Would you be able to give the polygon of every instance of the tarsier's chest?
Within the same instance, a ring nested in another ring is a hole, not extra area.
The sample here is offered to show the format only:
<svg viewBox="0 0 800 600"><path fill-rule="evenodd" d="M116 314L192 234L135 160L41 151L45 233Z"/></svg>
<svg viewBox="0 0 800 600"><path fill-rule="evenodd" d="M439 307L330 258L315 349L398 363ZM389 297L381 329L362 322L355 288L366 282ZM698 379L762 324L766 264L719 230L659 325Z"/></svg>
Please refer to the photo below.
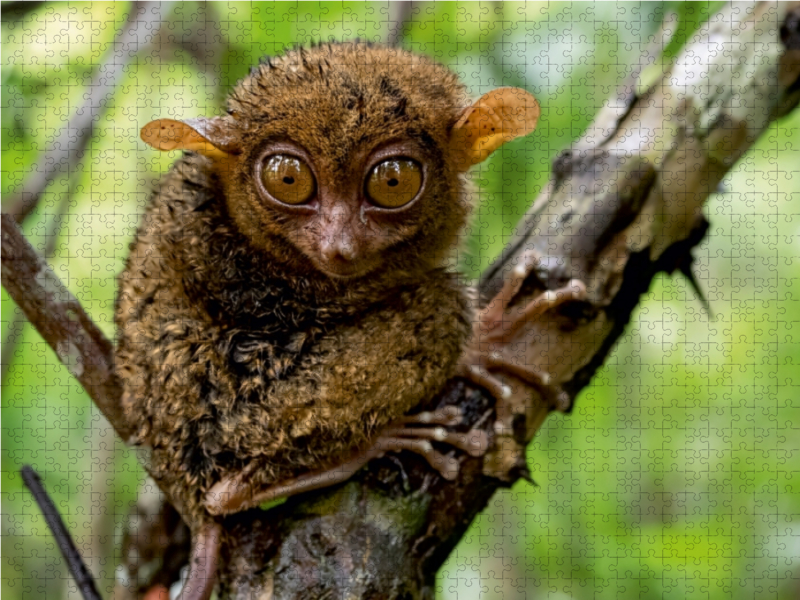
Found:
<svg viewBox="0 0 800 600"><path fill-rule="evenodd" d="M121 347L122 370L126 407L131 417L140 420L141 441L168 454L170 448L183 449L172 458L188 471L207 472L234 469L252 458L294 454L313 467L314 455L345 453L366 442L376 429L401 416L421 398L435 392L452 370L464 340L467 318L462 290L447 276L407 287L355 314L337 314L322 310L288 314L285 309L291 302L276 305L276 316L233 323L200 317L184 300L176 305L140 299L146 306L135 320L122 318ZM150 344L150 352L136 351ZM442 337L441 331L454 332Z"/></svg>

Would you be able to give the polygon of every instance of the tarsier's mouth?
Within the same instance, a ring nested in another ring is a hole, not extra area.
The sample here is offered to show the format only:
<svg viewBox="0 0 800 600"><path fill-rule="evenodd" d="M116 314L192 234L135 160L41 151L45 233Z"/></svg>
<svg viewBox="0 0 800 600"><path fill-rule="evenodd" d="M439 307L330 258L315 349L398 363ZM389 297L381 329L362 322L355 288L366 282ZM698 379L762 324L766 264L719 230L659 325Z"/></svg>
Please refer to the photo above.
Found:
<svg viewBox="0 0 800 600"><path fill-rule="evenodd" d="M329 277L337 279L354 279L368 274L370 269L364 268L353 267L341 268L332 268L328 267L322 269Z"/></svg>
<svg viewBox="0 0 800 600"><path fill-rule="evenodd" d="M339 257L329 259L318 257L313 261L320 270L330 277L338 279L352 279L367 274L370 270L370 261L363 260L349 261Z"/></svg>

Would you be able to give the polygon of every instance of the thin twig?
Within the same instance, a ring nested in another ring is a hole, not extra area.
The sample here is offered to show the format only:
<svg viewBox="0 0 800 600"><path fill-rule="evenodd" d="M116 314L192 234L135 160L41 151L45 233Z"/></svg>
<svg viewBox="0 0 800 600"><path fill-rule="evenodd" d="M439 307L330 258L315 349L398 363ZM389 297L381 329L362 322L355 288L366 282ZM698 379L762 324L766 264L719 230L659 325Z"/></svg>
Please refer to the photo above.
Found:
<svg viewBox="0 0 800 600"><path fill-rule="evenodd" d="M222 63L230 53L230 42L222 32L219 13L224 11L224 5L217 6L204 2L184 2L177 5L172 19L183 23L183 29L180 36L172 28L162 28L153 44L157 48L162 61L168 60L187 64L187 53L191 64L195 66L206 81L206 88L214 88L214 96L220 105L224 99L221 73Z"/></svg>
<svg viewBox="0 0 800 600"><path fill-rule="evenodd" d="M404 32L406 25L411 21L416 2L411 1L399 1L389 3L389 31L387 37L386 43L391 46L398 46L402 41Z"/></svg>
<svg viewBox="0 0 800 600"><path fill-rule="evenodd" d="M67 124L52 141L48 148L31 170L20 190L12 195L8 211L20 224L35 209L44 190L61 172L73 170L83 156L95 126L116 89L129 61L144 45L149 44L161 21L162 2L133 2L126 23L118 33L107 56L88 87L86 99Z"/></svg>
<svg viewBox="0 0 800 600"><path fill-rule="evenodd" d="M0 8L3 23L7 23L11 22L24 20L27 15L38 8L46 2L42 1L32 1L21 0L17 1L3 2Z"/></svg>
<svg viewBox="0 0 800 600"><path fill-rule="evenodd" d="M31 467L25 464L20 471L23 481L39 507L62 555L67 563L67 568L73 577L84 600L102 600L97 588L93 577L79 553L55 505L44 488L38 473Z"/></svg>

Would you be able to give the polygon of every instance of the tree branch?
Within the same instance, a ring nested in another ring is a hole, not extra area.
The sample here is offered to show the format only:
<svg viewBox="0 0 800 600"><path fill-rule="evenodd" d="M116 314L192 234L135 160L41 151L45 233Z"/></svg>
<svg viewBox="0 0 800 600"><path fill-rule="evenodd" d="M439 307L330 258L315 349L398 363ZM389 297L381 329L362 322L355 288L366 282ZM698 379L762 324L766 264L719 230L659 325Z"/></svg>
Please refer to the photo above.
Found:
<svg viewBox="0 0 800 600"><path fill-rule="evenodd" d="M83 104L42 155L21 188L9 202L10 210L2 219L2 243L3 285L24 313L84 388L121 438L126 441L130 432L119 408L120 389L113 375L113 347L58 278L30 245L10 217L20 224L36 207L43 192L61 172L74 170L82 159L97 122L118 85L127 65L140 49L150 43L160 26L165 3L135 1L102 64L93 77ZM2 370L3 376L10 363L17 338L22 330L22 320L15 315L9 326L3 349ZM62 202L48 238L45 258L51 254L59 225L73 191L71 185L67 197ZM144 469L149 467L147 452L137 452Z"/></svg>
<svg viewBox="0 0 800 600"><path fill-rule="evenodd" d="M4 336L0 358L0 382L5 382L6 375L13 361L17 346L22 336L26 320L22 312L18 309L14 309L14 315ZM55 215L50 222L46 236L46 243L43 254L46 260L51 259L58 239L64 218L69 209L70 201L73 195L79 178L76 174L72 176L68 190L63 194Z"/></svg>
<svg viewBox="0 0 800 600"><path fill-rule="evenodd" d="M116 89L128 63L142 46L149 44L161 21L162 2L133 2L126 22L118 33L109 52L90 83L83 105L78 109L69 122L59 133L33 167L20 190L12 195L8 203L8 211L20 224L35 209L43 192L61 172L73 170L82 158L95 126Z"/></svg>
<svg viewBox="0 0 800 600"><path fill-rule="evenodd" d="M543 257L536 274L522 288L520 302L575 277L585 281L589 292L588 302L566 305L548 320L537 320L517 334L524 364L545 370L574 397L587 383L621 333L640 297L656 273L682 267L706 231L701 206L722 177L774 119L792 110L800 99L797 5L760 4L750 8L727 7L709 23L660 80L639 96L628 89L607 104L581 141L556 161L551 181L521 223L509 247L483 277L480 288L483 299L491 298L522 252L533 248ZM228 518L222 586L228 597L252 597L271 591L276 599L321 595L429 597L437 568L496 489L525 474L524 448L546 417L548 405L541 397L528 397L518 385L509 400L500 403L454 379L435 403L460 403L472 425L485 429L494 439L494 448L486 460L461 457L461 475L455 483L441 481L413 456L376 460L352 481L333 490L293 498L269 512L251 511ZM119 408L119 388L112 372L112 347L58 279L24 239L13 219L4 216L2 223L3 285L91 396L123 440L129 436ZM752 68L734 78L732 73L742 62Z"/></svg>
<svg viewBox="0 0 800 600"><path fill-rule="evenodd" d="M37 472L26 464L20 471L23 481L39 507L62 555L66 562L69 571L75 581L84 600L102 600L93 577L79 553L55 505L44 488Z"/></svg>
<svg viewBox="0 0 800 600"><path fill-rule="evenodd" d="M153 35L145 38L145 33L160 25L162 6L160 2L133 2L125 23L117 33L110 49L89 86L85 101L39 159L18 193L14 194L9 202L8 213L14 216L18 223L22 223L36 208L44 191L63 170L71 174L69 190L62 200L50 226L44 256L49 260L53 251L63 216L66 212L79 177L73 173L79 167L97 122L104 111L108 100L116 89L127 64L141 48L140 44L148 44ZM19 311L15 311L15 316L9 325L3 342L2 355L0 359L0 381L4 381L24 327L24 319ZM22 18L24 14L18 13L23 7L16 4L29 5L27 11L36 8L37 3L14 3L12 18ZM5 4L2 17L7 17Z"/></svg>
<svg viewBox="0 0 800 600"><path fill-rule="evenodd" d="M388 4L388 31L386 39L386 44L392 46L396 46L401 44L405 30L412 19L414 14L419 10L414 1L408 0L393 2Z"/></svg>
<svg viewBox="0 0 800 600"><path fill-rule="evenodd" d="M81 384L123 441L129 439L130 431L120 407L121 389L113 371L113 346L82 308L80 304L27 241L13 218L3 213L2 224L2 285L69 371Z"/></svg>

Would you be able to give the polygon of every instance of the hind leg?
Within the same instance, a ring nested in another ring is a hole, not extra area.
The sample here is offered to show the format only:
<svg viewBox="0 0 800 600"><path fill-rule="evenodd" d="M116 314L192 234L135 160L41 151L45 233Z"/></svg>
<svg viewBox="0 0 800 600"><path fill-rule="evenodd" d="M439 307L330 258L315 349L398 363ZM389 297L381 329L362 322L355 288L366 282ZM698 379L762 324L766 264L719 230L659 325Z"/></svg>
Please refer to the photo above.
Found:
<svg viewBox="0 0 800 600"><path fill-rule="evenodd" d="M407 450L419 454L446 479L451 480L458 475L458 461L453 457L449 457L435 449L432 442L449 446L475 456L481 456L487 450L488 442L485 432L478 430L460 433L447 429L461 422L462 416L459 407L449 406L433 411L428 411L404 417L382 431L371 447L354 454L347 460L334 467L309 473L260 490L253 490L248 483L250 470L219 481L206 495L205 508L213 515L229 514L246 510L267 502L331 486L346 481L372 459L383 455L387 452Z"/></svg>

